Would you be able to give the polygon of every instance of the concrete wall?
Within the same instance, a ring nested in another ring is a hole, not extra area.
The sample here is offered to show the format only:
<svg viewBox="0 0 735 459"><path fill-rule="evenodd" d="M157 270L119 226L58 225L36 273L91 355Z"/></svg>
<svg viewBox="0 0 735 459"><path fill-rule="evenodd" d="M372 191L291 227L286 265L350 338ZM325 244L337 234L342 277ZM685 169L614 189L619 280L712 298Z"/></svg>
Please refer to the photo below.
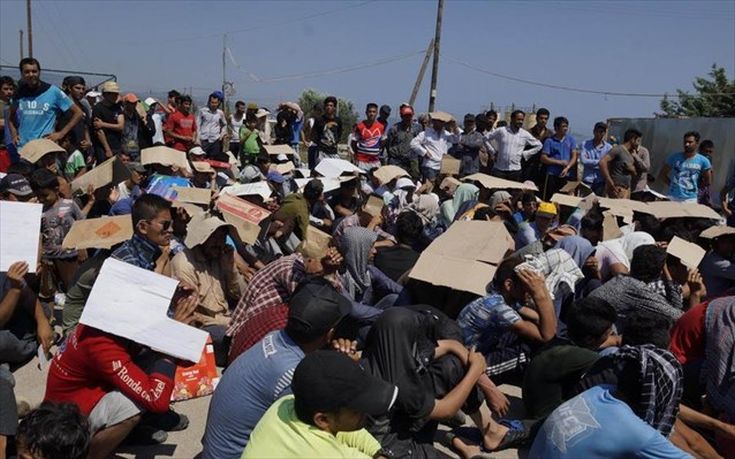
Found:
<svg viewBox="0 0 735 459"><path fill-rule="evenodd" d="M683 151L683 134L688 131L698 131L701 135L701 140L710 139L715 143L715 153L713 159L714 187L713 200L717 200L717 196L735 167L735 118L700 118L678 119L654 118L612 118L608 120L609 126L609 135L614 136L622 142L624 131L630 128L635 128L643 133L642 145L649 149L652 163L650 173L657 178L667 158L671 153ZM658 179L652 186L658 191L665 192L663 183Z"/></svg>

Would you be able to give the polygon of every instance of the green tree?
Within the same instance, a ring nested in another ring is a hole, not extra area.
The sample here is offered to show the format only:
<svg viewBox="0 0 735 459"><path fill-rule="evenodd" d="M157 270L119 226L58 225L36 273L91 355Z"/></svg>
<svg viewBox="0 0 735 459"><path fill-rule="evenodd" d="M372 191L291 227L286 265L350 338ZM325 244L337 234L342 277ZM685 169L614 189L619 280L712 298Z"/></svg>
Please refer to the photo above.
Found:
<svg viewBox="0 0 735 459"><path fill-rule="evenodd" d="M343 125L343 133L340 142L345 143L352 127L356 124L359 115L355 109L353 101L338 97L338 102L337 115L341 118ZM298 100L299 105L308 117L311 113L314 106L323 107L323 101L329 95L320 92L314 89L305 89L302 93Z"/></svg>
<svg viewBox="0 0 735 459"><path fill-rule="evenodd" d="M697 77L693 83L695 94L677 89L678 101L670 99L666 94L660 103L661 116L666 117L735 117L735 80L729 80L723 67L713 65L707 77Z"/></svg>

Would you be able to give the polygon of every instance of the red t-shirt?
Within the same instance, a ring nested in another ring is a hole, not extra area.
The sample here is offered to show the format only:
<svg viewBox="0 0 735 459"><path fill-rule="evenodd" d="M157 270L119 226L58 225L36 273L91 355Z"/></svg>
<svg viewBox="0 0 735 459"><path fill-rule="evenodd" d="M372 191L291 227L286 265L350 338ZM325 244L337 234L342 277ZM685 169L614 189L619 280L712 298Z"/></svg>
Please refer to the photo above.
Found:
<svg viewBox="0 0 735 459"><path fill-rule="evenodd" d="M694 361L705 358L705 320L708 303L704 302L691 308L683 315L679 318L672 328L671 335L670 350L682 365Z"/></svg>
<svg viewBox="0 0 735 459"><path fill-rule="evenodd" d="M196 133L196 126L194 114L190 113L187 115L180 111L176 111L168 116L166 123L166 129L176 134L190 138ZM178 139L170 138L171 146L178 150L186 152L191 146L193 142L184 142Z"/></svg>
<svg viewBox="0 0 735 459"><path fill-rule="evenodd" d="M174 383L175 366L173 362L163 359L156 360L148 374L133 362L133 356L141 347L129 341L99 330L80 324L67 339L63 351L58 353L51 362L47 382L45 400L76 403L84 414L88 415L104 395L114 390L118 390L145 410L162 414L168 410Z"/></svg>
<svg viewBox="0 0 735 459"><path fill-rule="evenodd" d="M369 126L366 125L366 121L362 121L354 127L354 136L357 148L356 153L357 161L364 162L374 162L379 161L380 147L380 142L385 132L385 125L376 120Z"/></svg>

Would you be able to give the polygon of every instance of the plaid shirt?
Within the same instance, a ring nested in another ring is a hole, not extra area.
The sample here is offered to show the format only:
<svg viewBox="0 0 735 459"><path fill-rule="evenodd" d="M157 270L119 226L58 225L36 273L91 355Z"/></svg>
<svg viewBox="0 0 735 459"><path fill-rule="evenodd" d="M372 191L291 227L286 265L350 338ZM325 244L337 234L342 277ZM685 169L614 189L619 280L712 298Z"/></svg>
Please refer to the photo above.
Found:
<svg viewBox="0 0 735 459"><path fill-rule="evenodd" d="M111 257L147 270L154 270L156 261L162 252L158 246L135 233L132 238L124 243L112 253Z"/></svg>
<svg viewBox="0 0 735 459"><path fill-rule="evenodd" d="M249 349L271 332L276 330L280 330L286 327L289 309L287 304L281 304L263 309L258 313L249 317L242 325L232 339L228 357L228 364L230 364L240 355Z"/></svg>
<svg viewBox="0 0 735 459"><path fill-rule="evenodd" d="M279 259L269 264L261 270L253 277L244 294L238 303L233 313L229 328L225 334L233 338L246 321L265 310L274 308L287 302L297 285L304 279L306 274L303 260L300 254L294 254Z"/></svg>

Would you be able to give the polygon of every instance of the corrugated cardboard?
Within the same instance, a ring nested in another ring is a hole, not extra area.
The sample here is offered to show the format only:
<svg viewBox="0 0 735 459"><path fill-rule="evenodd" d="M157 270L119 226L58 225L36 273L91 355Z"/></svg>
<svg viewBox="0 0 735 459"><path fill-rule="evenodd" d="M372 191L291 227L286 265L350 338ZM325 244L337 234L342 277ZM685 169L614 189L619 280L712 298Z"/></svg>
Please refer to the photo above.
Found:
<svg viewBox="0 0 735 459"><path fill-rule="evenodd" d="M355 175L364 173L363 170L351 163L345 160L337 158L325 158L316 166L314 170L323 177L337 177L345 175Z"/></svg>
<svg viewBox="0 0 735 459"><path fill-rule="evenodd" d="M62 249L75 249L79 250L89 248L109 249L119 243L129 240L133 235L132 215L121 215L123 216L104 217L89 219L75 221L70 230L65 237L62 244Z"/></svg>
<svg viewBox="0 0 735 459"><path fill-rule="evenodd" d="M392 165L386 165L378 168L373 171L373 176L378 179L381 184L386 184L398 178L403 177L410 177L409 173L402 168L398 166Z"/></svg>
<svg viewBox="0 0 735 459"><path fill-rule="evenodd" d="M559 190L560 193L571 194L584 197L589 195L592 193L592 189L585 183L581 181L570 181Z"/></svg>
<svg viewBox="0 0 735 459"><path fill-rule="evenodd" d="M306 238L299 247L298 252L309 258L315 258L319 259L325 256L333 238L328 234L318 229L311 225L310 224L307 228Z"/></svg>
<svg viewBox="0 0 735 459"><path fill-rule="evenodd" d="M175 200L170 204L175 208L181 208L185 210L187 214L191 217L202 214L206 211L203 208L197 205L176 200Z"/></svg>
<svg viewBox="0 0 735 459"><path fill-rule="evenodd" d="M666 201L648 202L646 208L649 214L653 215L660 219L689 217L694 218L714 219L718 220L721 218L719 214L709 207L695 203L687 203Z"/></svg>
<svg viewBox="0 0 735 459"><path fill-rule="evenodd" d="M265 200L269 199L273 192L268 183L263 181L246 184L238 184L225 187L221 190L220 194L228 194L238 196L259 195Z"/></svg>
<svg viewBox="0 0 735 459"><path fill-rule="evenodd" d="M559 193L555 193L551 198L551 202L564 206L576 208L581 204L583 198L566 194Z"/></svg>
<svg viewBox="0 0 735 459"><path fill-rule="evenodd" d="M372 195L368 197L368 199L363 208L364 211L373 216L380 215L385 204L383 200L379 197Z"/></svg>
<svg viewBox="0 0 735 459"><path fill-rule="evenodd" d="M722 236L729 235L735 235L735 228L728 226L721 225L717 226L713 226L701 232L700 235L701 238L710 239L714 239Z"/></svg>
<svg viewBox="0 0 735 459"><path fill-rule="evenodd" d="M283 175L287 174L295 170L295 166L294 166L293 162L289 161L288 162L272 166L272 169L279 173Z"/></svg>
<svg viewBox="0 0 735 459"><path fill-rule="evenodd" d="M443 155L441 163L440 174L453 175L459 175L461 163L461 160L452 157L448 155Z"/></svg>
<svg viewBox="0 0 735 459"><path fill-rule="evenodd" d="M699 246L684 240L676 236L669 242L667 248L667 253L680 259L685 266L693 269L697 268L705 255L706 251Z"/></svg>
<svg viewBox="0 0 735 459"><path fill-rule="evenodd" d="M62 153L66 151L63 148L54 142L44 138L32 140L25 144L19 153L20 157L34 164L47 154L52 153Z"/></svg>
<svg viewBox="0 0 735 459"><path fill-rule="evenodd" d="M449 122L453 120L453 116L450 114L446 112L440 111L436 111L434 112L430 112L429 115L432 120L436 120L445 122Z"/></svg>
<svg viewBox="0 0 735 459"><path fill-rule="evenodd" d="M492 281L497 265L514 246L513 241L502 222L490 221L457 221L447 231L436 239L422 254L409 275L410 278L424 281L435 285L448 287L481 295L486 293L487 285Z"/></svg>
<svg viewBox="0 0 735 459"><path fill-rule="evenodd" d="M221 194L217 202L217 208L221 211L225 221L235 227L242 241L249 244L253 244L257 239L261 229L259 225L262 220L270 216L270 212L264 209L242 199L226 194Z"/></svg>
<svg viewBox="0 0 735 459"><path fill-rule="evenodd" d="M603 239L604 241L618 238L623 236L623 233L618 225L616 216L609 211L604 211L603 214L604 217L603 222Z"/></svg>
<svg viewBox="0 0 735 459"><path fill-rule="evenodd" d="M181 151L165 146L156 146L154 147L146 148L141 151L141 164L145 165L152 164L161 164L165 166L175 166L188 171L192 172L185 153Z"/></svg>
<svg viewBox="0 0 735 459"><path fill-rule="evenodd" d="M212 193L210 189L188 187L172 186L172 188L176 193L175 199L179 201L204 205L209 205L211 199Z"/></svg>
<svg viewBox="0 0 735 459"><path fill-rule="evenodd" d="M538 189L535 185L512 181L496 177L481 173L477 173L465 177L461 180L466 181L475 181L479 183L484 187L490 189L520 189L525 190L538 191Z"/></svg>
<svg viewBox="0 0 735 459"><path fill-rule="evenodd" d="M187 225L187 234L184 243L190 249L205 242L217 229L223 227L232 228L232 226L219 218L205 213L203 213L192 217L192 218Z"/></svg>
<svg viewBox="0 0 735 459"><path fill-rule="evenodd" d="M283 144L279 145L263 145L264 148L269 155L278 155L282 154L289 155L294 155L295 151L290 145Z"/></svg>
<svg viewBox="0 0 735 459"><path fill-rule="evenodd" d="M336 190L340 188L340 184L341 182L339 177L317 177L316 179L320 180L324 187L323 191L325 194ZM300 192L302 192L305 185L313 178L305 178L301 179L295 179Z"/></svg>
<svg viewBox="0 0 735 459"><path fill-rule="evenodd" d="M114 157L111 157L101 164L85 173L71 182L71 189L73 193L79 190L86 192L90 184L96 190L113 182L114 174L114 164L118 158Z"/></svg>
<svg viewBox="0 0 735 459"><path fill-rule="evenodd" d="M448 176L443 179L440 185L440 188L450 194L453 194L456 189L461 183L458 179L454 177Z"/></svg>

